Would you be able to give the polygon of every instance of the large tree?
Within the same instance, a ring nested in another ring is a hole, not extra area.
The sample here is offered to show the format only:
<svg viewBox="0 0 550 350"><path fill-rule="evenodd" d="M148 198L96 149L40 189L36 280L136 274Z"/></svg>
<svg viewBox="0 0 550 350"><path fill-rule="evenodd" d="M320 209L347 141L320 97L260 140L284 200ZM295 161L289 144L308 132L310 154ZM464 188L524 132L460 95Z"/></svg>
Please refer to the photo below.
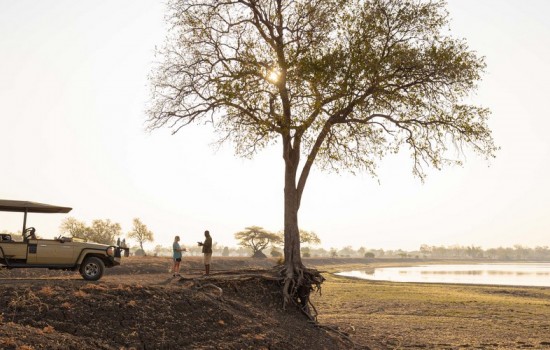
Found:
<svg viewBox="0 0 550 350"><path fill-rule="evenodd" d="M301 261L298 213L306 182L314 164L323 170L362 170L374 174L377 161L387 154L403 150L411 154L413 173L421 178L425 176L424 165L440 168L447 164L459 163L463 146L469 146L485 157L492 157L496 149L487 124L488 109L466 103L485 66L483 59L468 48L465 42L448 36L448 17L443 0L172 0L169 4L170 32L165 46L159 52L161 60L151 76L153 97L149 112L150 128L171 127L174 133L187 124L210 122L220 134L220 140L233 140L238 155L251 156L259 150L276 142L280 145L284 162L284 253L287 296L302 283L304 268Z"/></svg>

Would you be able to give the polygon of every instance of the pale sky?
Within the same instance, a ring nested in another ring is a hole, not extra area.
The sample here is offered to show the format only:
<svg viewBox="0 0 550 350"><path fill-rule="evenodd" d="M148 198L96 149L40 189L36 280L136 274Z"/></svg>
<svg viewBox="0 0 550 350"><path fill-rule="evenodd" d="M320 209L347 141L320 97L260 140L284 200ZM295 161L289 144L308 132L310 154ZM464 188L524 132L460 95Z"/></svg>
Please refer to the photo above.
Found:
<svg viewBox="0 0 550 350"><path fill-rule="evenodd" d="M169 245L176 233L182 236L183 244L194 244L207 228L220 245L237 245L232 234L254 224L277 232L283 228L283 164L279 145L262 152L252 160L236 158L230 144L218 151L210 145L215 139L209 126L186 127L172 137L169 129L145 132L145 107L150 96L147 76L151 70L155 47L163 45L165 4L153 1L0 0L0 199L26 200L73 207L70 214L29 214L28 226L36 226L39 236L54 237L62 220L70 215L89 224L94 219L112 219L129 232L133 217L139 217L155 234L156 244ZM464 165L430 172L424 184L411 175L411 160L405 156L384 159L379 165L378 180L365 175L329 174L314 170L306 187L300 213L300 228L317 232L326 248L350 245L358 247L415 250L421 245L477 245L485 248L520 244L532 247L550 245L550 135L550 114L548 104L550 96L550 1L449 0L452 36L466 39L471 49L486 57L487 71L472 101L493 110L489 123L497 144L502 148L490 163L467 151ZM20 231L23 215L17 213L0 213L0 230Z"/></svg>

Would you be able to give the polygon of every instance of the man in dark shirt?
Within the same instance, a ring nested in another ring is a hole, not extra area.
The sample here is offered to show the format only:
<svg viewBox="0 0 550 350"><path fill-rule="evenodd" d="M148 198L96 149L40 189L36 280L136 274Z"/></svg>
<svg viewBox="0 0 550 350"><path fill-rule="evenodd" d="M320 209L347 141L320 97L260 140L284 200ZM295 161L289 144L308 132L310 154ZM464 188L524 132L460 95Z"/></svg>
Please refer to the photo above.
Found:
<svg viewBox="0 0 550 350"><path fill-rule="evenodd" d="M209 275L212 252L212 239L208 230L207 229L204 233L205 237L205 241L203 242L198 242L198 246L202 246L202 252L204 256L205 274L205 275Z"/></svg>

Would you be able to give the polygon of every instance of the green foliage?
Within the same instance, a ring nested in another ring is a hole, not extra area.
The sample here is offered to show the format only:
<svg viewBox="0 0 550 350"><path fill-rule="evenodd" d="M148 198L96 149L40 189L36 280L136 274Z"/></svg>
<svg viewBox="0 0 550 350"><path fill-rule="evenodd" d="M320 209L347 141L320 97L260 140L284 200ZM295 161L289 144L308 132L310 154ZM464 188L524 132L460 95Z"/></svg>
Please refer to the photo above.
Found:
<svg viewBox="0 0 550 350"><path fill-rule="evenodd" d="M444 1L358 0L289 0L281 7L275 0L227 2L212 6L208 0L172 0L170 4L171 33L164 48L158 53L164 58L150 78L155 92L149 111L151 128L170 125L175 128L212 118L222 140L233 139L237 153L247 156L272 143L278 135L293 141L291 150L305 154L307 170L315 160L323 169L363 169L374 174L376 160L388 153L396 152L404 146L413 157L413 173L423 177L423 163L438 168L445 164L461 162L448 153L449 146L460 148L466 144L487 157L496 150L487 124L488 109L461 103L474 89L485 67L483 59L468 49L466 42L448 36L448 17Z"/></svg>
<svg viewBox="0 0 550 350"><path fill-rule="evenodd" d="M60 230L62 233L66 233L71 235L71 237L75 237L85 239L87 235L88 228L85 222L77 220L73 217L69 217L62 221L60 226Z"/></svg>
<svg viewBox="0 0 550 350"><path fill-rule="evenodd" d="M91 225L86 231L86 235L85 239L89 241L106 244L115 244L115 237L120 236L121 230L120 224L111 222L110 219L103 220L97 219L98 220L93 220Z"/></svg>
<svg viewBox="0 0 550 350"><path fill-rule="evenodd" d="M321 241L317 234L312 231L310 231L300 230L300 243L302 244L306 244L317 245L321 244Z"/></svg>
<svg viewBox="0 0 550 350"><path fill-rule="evenodd" d="M110 219L102 220L93 220L91 226L87 226L85 222L79 221L72 217L69 217L62 222L60 227L61 233L67 233L74 237L83 239L87 241L105 244L115 244L115 237L119 236L121 231L121 226L117 223L112 223Z"/></svg>
<svg viewBox="0 0 550 350"><path fill-rule="evenodd" d="M240 246L244 247L251 248L254 256L256 256L269 246L275 244L280 243L280 237L278 234L270 232L258 226L251 226L244 229L246 230L235 233L235 239L237 239Z"/></svg>
<svg viewBox="0 0 550 350"><path fill-rule="evenodd" d="M153 232L149 230L145 224L143 224L139 218L133 218L133 226L132 230L128 233L128 237L136 240L140 245L141 250L143 250L143 242L154 242L154 236Z"/></svg>

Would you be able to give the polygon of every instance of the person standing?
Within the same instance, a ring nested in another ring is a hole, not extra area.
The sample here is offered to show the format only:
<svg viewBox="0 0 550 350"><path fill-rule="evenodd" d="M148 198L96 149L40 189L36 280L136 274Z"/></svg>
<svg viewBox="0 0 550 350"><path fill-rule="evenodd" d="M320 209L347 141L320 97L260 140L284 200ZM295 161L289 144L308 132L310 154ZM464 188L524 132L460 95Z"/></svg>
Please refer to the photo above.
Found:
<svg viewBox="0 0 550 350"><path fill-rule="evenodd" d="M205 241L203 242L198 242L198 246L202 246L202 252L204 256L205 274L205 275L209 275L212 252L212 239L208 230L207 229L204 233L205 237Z"/></svg>
<svg viewBox="0 0 550 350"><path fill-rule="evenodd" d="M173 266L172 271L173 273L173 277L177 276L181 276L179 272L180 270L180 265L182 258L182 252L188 250L185 248L181 248L180 243L179 245L180 238L179 236L175 236L173 244Z"/></svg>

